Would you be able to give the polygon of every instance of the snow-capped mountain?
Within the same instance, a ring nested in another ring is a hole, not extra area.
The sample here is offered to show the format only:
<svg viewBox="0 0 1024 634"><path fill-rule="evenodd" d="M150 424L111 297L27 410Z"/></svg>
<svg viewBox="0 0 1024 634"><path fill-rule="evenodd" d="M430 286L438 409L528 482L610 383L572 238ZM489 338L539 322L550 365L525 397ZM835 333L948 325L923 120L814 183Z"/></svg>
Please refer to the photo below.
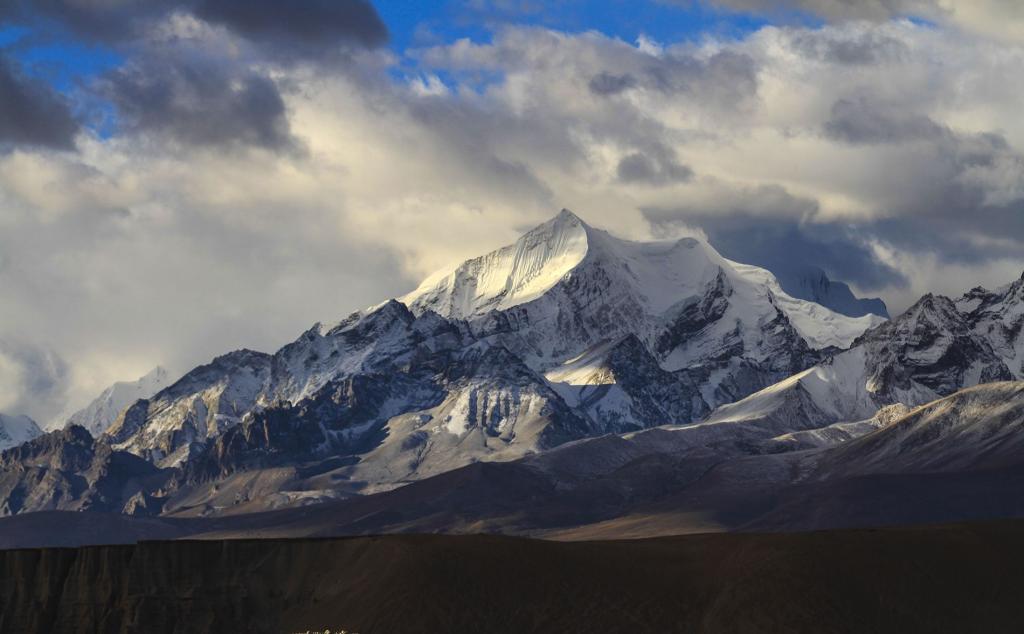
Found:
<svg viewBox="0 0 1024 634"><path fill-rule="evenodd" d="M994 291L976 288L956 301L940 296L926 295L900 316L864 334L849 350L836 354L819 364L737 402L722 406L708 417L708 422L736 422L756 419L807 420L819 425L864 419L881 407L898 403L913 407L947 396L961 389L985 383L1024 378L1024 282L1023 278Z"/></svg>
<svg viewBox="0 0 1024 634"><path fill-rule="evenodd" d="M699 239L646 243L621 240L564 211L510 245L431 278L410 295L354 314L335 325L316 325L274 354L243 350L225 354L122 410L100 439L117 451L129 452L161 467L178 467L173 482L162 490L161 509L214 514L256 499L285 504L389 488L478 461L511 460L577 439L699 420L714 407L742 397L816 363L882 320L876 317L851 318L786 294L769 271L728 261Z"/></svg>
<svg viewBox="0 0 1024 634"><path fill-rule="evenodd" d="M117 382L107 388L87 406L68 417L65 426L78 425L84 427L94 436L100 435L110 427L124 409L140 399L148 399L169 384L169 375L165 369L159 366L137 380L130 382Z"/></svg>
<svg viewBox="0 0 1024 634"><path fill-rule="evenodd" d="M480 460L507 460L583 437L697 420L719 404L750 393L817 362L827 352L846 345L880 318L850 318L785 294L769 271L730 262L698 239L651 243L628 242L592 228L566 210L510 245L431 278L411 294L352 315L336 325L316 325L273 355L249 351L232 352L196 369L172 385L126 408L106 432L107 442L163 466L182 466L188 483L201 483L244 471L350 455L359 459L333 468L334 477L366 487L391 486Z"/></svg>
<svg viewBox="0 0 1024 634"><path fill-rule="evenodd" d="M551 220L526 233L515 243L430 276L415 291L399 299L416 314L431 311L450 318L478 321L496 310L529 319L530 341L535 343L530 360L542 365L557 364L593 345L632 332L651 345L674 326L687 309L714 290L727 297L730 310L727 321L739 320L743 326L762 325L784 315L808 348L845 347L881 318L848 318L814 303L795 299L784 293L773 275L764 269L729 261L718 254L710 245L694 238L663 242L631 242L591 227L566 209ZM660 341L659 356L674 370L688 362L687 350L680 350L681 342ZM541 340L539 335L551 335L551 340ZM569 341L560 340L559 335L572 337ZM637 320L623 323L618 318ZM520 322L512 326L522 331Z"/></svg>
<svg viewBox="0 0 1024 634"><path fill-rule="evenodd" d="M184 466L186 483L201 484L254 468L283 467L323 460L323 468L342 490L346 481L354 483L351 489L366 492L434 475L478 460L510 460L533 451L541 451L593 432L588 421L568 406L544 381L504 348L480 343L435 354L409 358L403 367L393 365L376 372L359 373L331 381L314 395L292 405L284 401L257 412L222 434ZM337 460L342 456L358 456L358 460ZM312 494L313 483L303 489Z"/></svg>
<svg viewBox="0 0 1024 634"><path fill-rule="evenodd" d="M770 271L726 260L706 243L691 237L676 241L640 243L623 240L591 227L565 209L558 216L522 236L516 243L431 276L413 292L399 299L418 315L429 310L450 318L467 320L476 335L499 341L534 368L553 377L572 375L578 378L580 360L586 358L594 369L603 350L628 336L637 336L665 372L686 371L688 383L697 383L703 404L692 408L695 413L731 401L810 365L820 350L832 347L844 348L867 329L883 321L877 315L852 318L834 312L818 304L786 295Z"/></svg>
<svg viewBox="0 0 1024 634"><path fill-rule="evenodd" d="M196 368L173 384L155 394L152 398L139 400L124 410L104 434L106 440L119 449L130 451L161 466L180 464L195 447L241 421L243 415L253 410L270 377L271 355L248 350L239 350L219 357L209 364Z"/></svg>
<svg viewBox="0 0 1024 634"><path fill-rule="evenodd" d="M821 266L822 262L815 260L801 248L793 249L793 243L783 235L755 235L759 232L717 231L713 230L708 235L709 242L716 250L728 259L761 267L772 272L785 292L794 297L819 303L838 313L854 317L873 314L886 318L890 316L883 300L879 298L859 298L846 282L830 278Z"/></svg>
<svg viewBox="0 0 1024 634"><path fill-rule="evenodd" d="M14 447L40 436L43 432L33 420L26 416L11 416L0 413L0 451Z"/></svg>
<svg viewBox="0 0 1024 634"><path fill-rule="evenodd" d="M179 464L200 447L252 413L283 403L295 405L354 375L391 372L424 359L440 367L458 362L458 351L499 347L536 376L531 379L550 391L554 409L575 411L588 425L571 424L582 435L626 430L701 417L715 405L734 399L814 363L822 349L847 345L879 318L850 318L784 294L769 271L726 261L706 244L693 239L662 243L638 243L621 240L589 226L566 210L509 246L458 266L455 271L433 277L411 294L350 317L335 326L316 326L271 357L248 352L240 365L229 355L193 372L146 403L133 406L109 431L114 444L165 465ZM476 429L477 396L463 396L444 417L460 419L444 428L456 437ZM432 408L414 400L394 405L391 417ZM521 395L503 397L508 412L520 411ZM531 447L521 428L513 441ZM375 430L387 420L378 419L366 428ZM450 380L441 389L451 395Z"/></svg>
<svg viewBox="0 0 1024 634"><path fill-rule="evenodd" d="M514 455L589 434L586 421L579 418L543 380L504 348L475 340L464 326L428 313L417 318L403 304L393 301L332 328L316 326L272 356L246 351L225 355L193 371L147 401L140 401L128 408L106 435L115 447L134 452L164 466L188 464L188 478L206 479L253 467L307 461L348 454L363 454L358 471L368 477L375 460L388 462L383 478L399 481L469 460Z"/></svg>
<svg viewBox="0 0 1024 634"><path fill-rule="evenodd" d="M888 308L880 298L857 298L845 282L831 280L822 269L814 266L804 266L802 267L783 267L779 268L769 267L778 279L780 284L785 291L794 297L811 301L827 307L836 312L851 316L860 316L871 314L889 318Z"/></svg>
<svg viewBox="0 0 1024 634"><path fill-rule="evenodd" d="M958 311L966 315L971 328L976 335L982 337L988 341L996 355L1003 360L1012 376L1016 378L1024 377L1024 276L1020 279L993 291L978 287L967 293L955 303Z"/></svg>
<svg viewBox="0 0 1024 634"><path fill-rule="evenodd" d="M627 242L593 228L564 211L509 246L434 276L408 295L353 314L334 326L317 324L274 354L243 350L227 353L125 409L96 441L79 425L25 444L0 463L0 514L51 508L91 508L187 516L230 515L373 494L452 472L475 463L511 463L493 470L516 495L549 497L555 511L570 497L578 509L600 516L690 485L705 493L759 500L758 491L790 486L824 468L835 447L858 447L905 419L912 408L980 383L1024 378L1024 279L994 291L975 289L956 301L930 294L891 322L872 316L851 318L784 292L772 272L728 260L697 239L652 243ZM431 494L463 504L456 474L452 486L430 483ZM949 427L940 421L909 434L922 446ZM988 426L971 426L956 442L986 437ZM965 413L959 400L947 411ZM974 446L996 451L982 440Z"/></svg>

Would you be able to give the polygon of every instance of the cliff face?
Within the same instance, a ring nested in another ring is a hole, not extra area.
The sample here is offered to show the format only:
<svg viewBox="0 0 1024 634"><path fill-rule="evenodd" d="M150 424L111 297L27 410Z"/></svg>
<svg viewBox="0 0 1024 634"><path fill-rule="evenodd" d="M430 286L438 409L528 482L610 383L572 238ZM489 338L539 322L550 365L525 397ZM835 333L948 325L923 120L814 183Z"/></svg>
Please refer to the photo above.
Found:
<svg viewBox="0 0 1024 634"><path fill-rule="evenodd" d="M114 450L107 444L96 441L84 427L72 426L40 436L0 454L0 515L12 515L28 511L62 510L143 513L151 500L148 492L162 486L168 475L148 462L130 453Z"/></svg>
<svg viewBox="0 0 1024 634"><path fill-rule="evenodd" d="M948 527L785 534L700 535L637 541L564 543L489 536L394 536L323 540L147 542L138 545L73 549L0 551L0 632L143 632L147 633L345 631L364 634L574 632L918 632L1015 631L1024 618L1018 590L1023 586L1024 524L1012 522Z"/></svg>
<svg viewBox="0 0 1024 634"><path fill-rule="evenodd" d="M243 587L238 578L250 570L232 558L231 547L222 552L215 543L186 547L152 543L133 547L96 547L90 548L7 551L2 554L0 590L5 608L0 619L0 632L163 632L244 631L239 625L257 621L262 612L251 599L252 589ZM257 626L254 631L279 631L270 626ZM229 570L229 561L236 564L234 570Z"/></svg>

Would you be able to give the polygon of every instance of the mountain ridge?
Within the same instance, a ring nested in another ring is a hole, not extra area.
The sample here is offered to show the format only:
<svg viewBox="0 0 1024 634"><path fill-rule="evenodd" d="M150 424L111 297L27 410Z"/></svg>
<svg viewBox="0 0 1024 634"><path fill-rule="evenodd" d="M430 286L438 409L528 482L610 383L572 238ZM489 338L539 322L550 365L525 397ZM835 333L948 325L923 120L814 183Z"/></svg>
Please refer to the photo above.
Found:
<svg viewBox="0 0 1024 634"><path fill-rule="evenodd" d="M750 487L791 486L790 475L812 468L802 454L852 442L889 424L901 405L915 407L979 383L1020 377L1024 280L991 291L976 288L957 301L928 294L897 319L850 318L786 294L771 271L729 261L695 238L649 244L626 241L592 228L565 210L515 243L429 279L403 301L390 300L332 324L316 324L273 354L243 349L216 357L153 395L131 404L93 445L120 461L140 460L153 468L134 482L160 483L94 504L94 488L55 488L58 498L36 497L9 509L93 508L174 517L249 517L252 513L297 507L375 504L393 490L431 491L454 503L463 493L443 487L495 477L460 503L468 510L507 485L512 507L527 499L549 499L536 512L596 521L692 486L750 501ZM6 488L18 492L43 479L17 475L14 459ZM105 469L103 459L82 464L82 473ZM55 481L73 481L74 471L56 470ZM62 440L40 441L57 456Z"/></svg>
<svg viewBox="0 0 1024 634"><path fill-rule="evenodd" d="M13 416L0 413L0 451L15 447L23 443L38 437L43 434L43 430L30 417L22 415Z"/></svg>
<svg viewBox="0 0 1024 634"><path fill-rule="evenodd" d="M108 387L86 406L67 417L64 426L78 425L87 429L95 436L103 433L115 422L119 414L127 407L138 400L149 398L169 384L170 380L169 373L162 366L158 366L135 381L127 381L117 382Z"/></svg>
<svg viewBox="0 0 1024 634"><path fill-rule="evenodd" d="M364 437L383 444L362 446L359 466L344 471L347 479L366 471L387 484L470 460L521 455L548 447L540 438L573 439L601 433L622 432L702 417L717 405L753 391L816 361L821 351L846 342L877 318L852 319L784 294L770 272L727 261L706 244L692 238L662 243L630 243L593 228L565 209L508 246L466 262L447 275L434 276L410 294L357 313L334 325L317 324L272 355L240 350L200 366L160 392L127 408L104 434L113 447L140 455L163 467L181 466L198 457L208 464L210 447L229 429L281 420L278 413L314 406L321 392L359 375L409 377L426 400L413 396L365 422ZM506 350L509 368L522 364L511 392L491 380L458 383L450 379L472 347ZM575 385L557 379L568 371L564 364L578 358L591 358L596 373L614 378L612 383ZM309 428L309 447L295 459L317 460L334 444L331 421ZM499 440L504 428L519 430L502 441L467 441L472 430L491 429ZM408 465L397 471L367 466L392 451L389 460ZM455 436L459 450L441 448L439 432ZM572 432L523 432L537 423ZM492 423L475 417L476 403L484 404ZM526 414L535 422L511 422ZM226 445L218 451L225 460L230 453Z"/></svg>

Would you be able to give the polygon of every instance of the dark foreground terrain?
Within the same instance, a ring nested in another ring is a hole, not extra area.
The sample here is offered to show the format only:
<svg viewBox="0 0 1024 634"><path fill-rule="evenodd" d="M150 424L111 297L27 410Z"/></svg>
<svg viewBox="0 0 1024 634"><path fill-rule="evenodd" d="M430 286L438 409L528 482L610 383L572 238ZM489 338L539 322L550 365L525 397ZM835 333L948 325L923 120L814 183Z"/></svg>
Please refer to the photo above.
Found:
<svg viewBox="0 0 1024 634"><path fill-rule="evenodd" d="M951 526L777 534L711 534L632 541L560 542L491 536L402 535L332 539L144 542L136 545L0 551L0 632L292 632L329 629L363 633L640 632L897 632L1024 632L1024 522L1010 521Z"/></svg>

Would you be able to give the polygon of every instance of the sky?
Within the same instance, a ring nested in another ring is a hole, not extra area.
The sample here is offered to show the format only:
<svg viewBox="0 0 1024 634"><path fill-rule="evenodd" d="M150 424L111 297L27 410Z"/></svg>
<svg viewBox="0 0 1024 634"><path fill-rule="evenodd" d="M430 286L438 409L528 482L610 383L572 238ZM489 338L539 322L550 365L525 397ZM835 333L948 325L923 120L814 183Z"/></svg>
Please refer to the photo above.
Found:
<svg viewBox="0 0 1024 634"><path fill-rule="evenodd" d="M0 411L54 423L114 381L136 379L159 363L177 374L237 347L273 351L319 320L327 322L409 290L433 270L501 246L566 206L595 226L638 240L699 235L754 264L784 260L818 266L864 296L881 296L896 315L927 292L957 295L975 286L999 287L1024 271L1024 82L1024 4L1016 0L443 0L432 2L345 0L2 0L0 18Z"/></svg>

